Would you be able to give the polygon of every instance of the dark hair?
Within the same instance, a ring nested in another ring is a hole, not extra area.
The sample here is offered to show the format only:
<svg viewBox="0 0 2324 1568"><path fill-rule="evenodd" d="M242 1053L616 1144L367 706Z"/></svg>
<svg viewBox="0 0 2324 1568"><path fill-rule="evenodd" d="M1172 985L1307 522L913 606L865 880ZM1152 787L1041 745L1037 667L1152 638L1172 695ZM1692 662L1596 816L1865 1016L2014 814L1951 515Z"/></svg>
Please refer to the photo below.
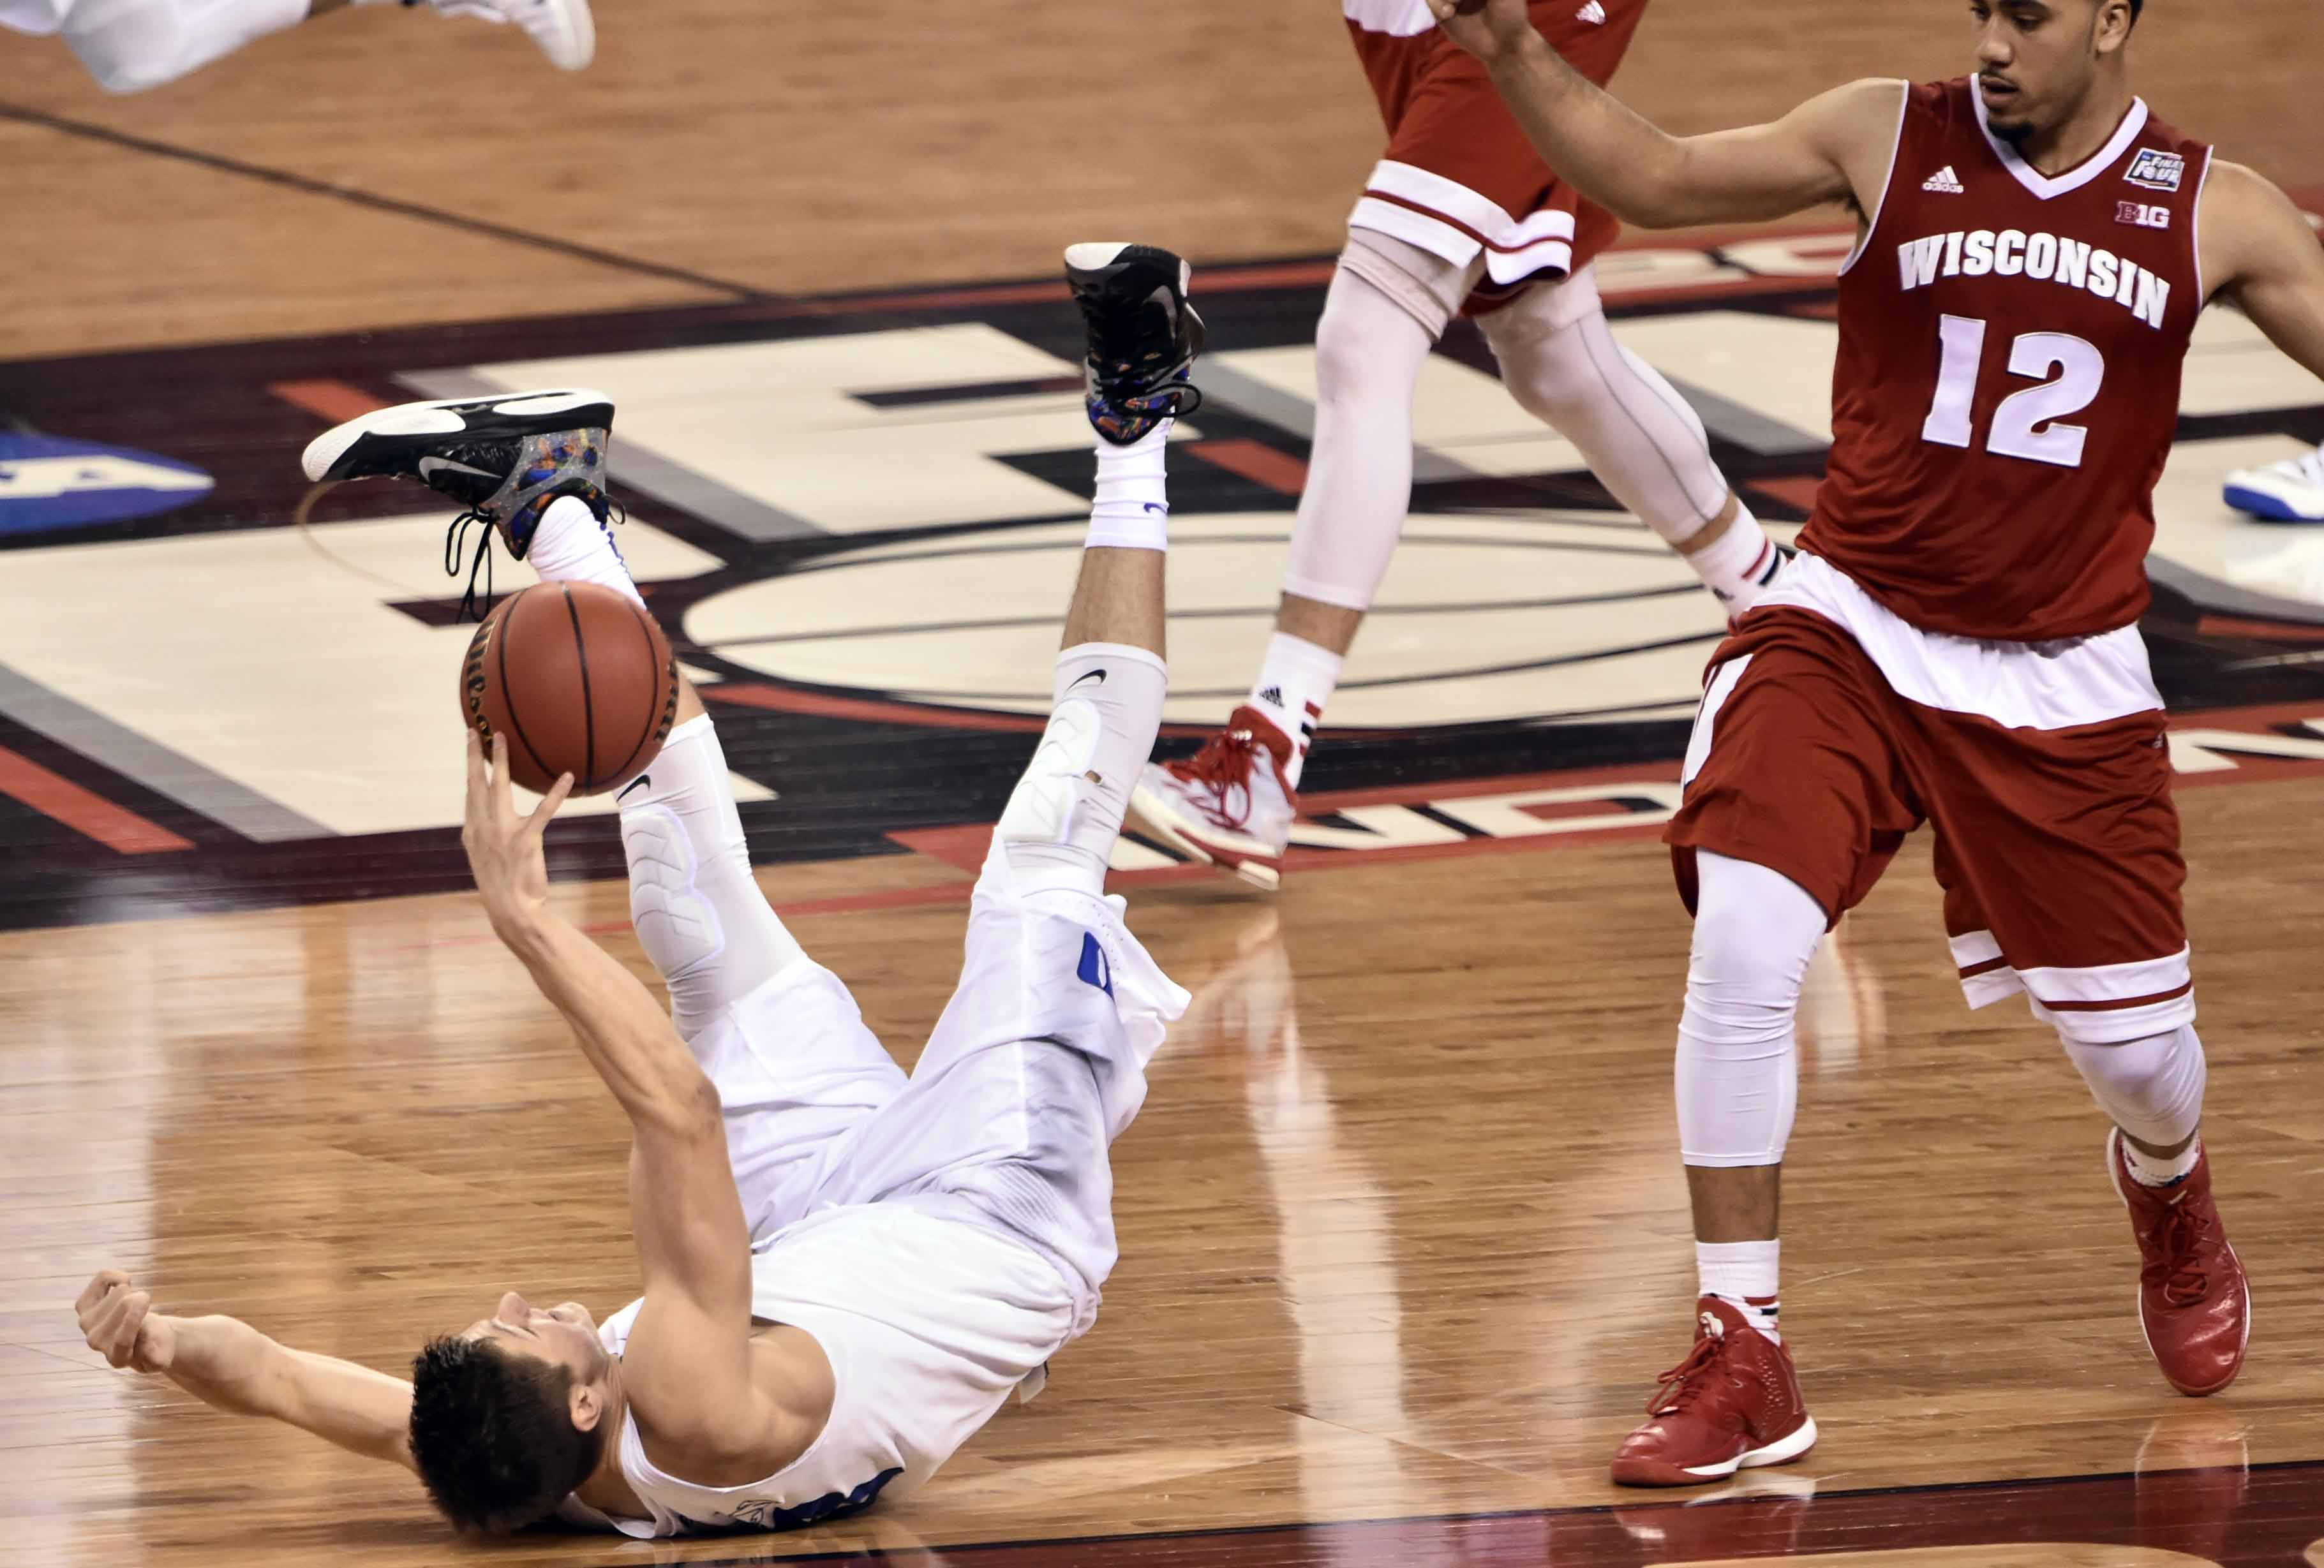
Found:
<svg viewBox="0 0 2324 1568"><path fill-rule="evenodd" d="M493 1533L516 1530L549 1516L595 1469L602 1453L603 1431L576 1428L568 1411L572 1378L569 1369L515 1359L487 1341L446 1336L430 1341L414 1360L410 1441L424 1485L440 1510L462 1528Z"/></svg>

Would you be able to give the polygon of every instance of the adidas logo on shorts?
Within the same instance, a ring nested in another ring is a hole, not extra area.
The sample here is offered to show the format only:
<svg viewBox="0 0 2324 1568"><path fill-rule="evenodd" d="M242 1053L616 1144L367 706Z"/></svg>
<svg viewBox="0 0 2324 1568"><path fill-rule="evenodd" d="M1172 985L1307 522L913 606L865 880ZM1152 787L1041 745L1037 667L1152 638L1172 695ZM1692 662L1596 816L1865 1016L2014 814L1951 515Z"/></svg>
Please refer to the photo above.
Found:
<svg viewBox="0 0 2324 1568"><path fill-rule="evenodd" d="M1590 24L1601 26L1607 20L1607 14L1601 0L1589 0L1576 14L1577 19Z"/></svg>
<svg viewBox="0 0 2324 1568"><path fill-rule="evenodd" d="M1928 192L1942 194L1964 194L1965 188L1959 179L1952 166L1947 165L1923 183L1923 189Z"/></svg>

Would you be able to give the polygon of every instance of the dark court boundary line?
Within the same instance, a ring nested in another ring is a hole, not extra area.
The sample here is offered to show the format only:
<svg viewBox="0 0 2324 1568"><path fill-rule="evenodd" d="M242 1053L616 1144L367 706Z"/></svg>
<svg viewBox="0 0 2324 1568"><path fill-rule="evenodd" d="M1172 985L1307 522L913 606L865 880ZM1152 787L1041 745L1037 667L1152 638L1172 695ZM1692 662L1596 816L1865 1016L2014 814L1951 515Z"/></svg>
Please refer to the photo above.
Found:
<svg viewBox="0 0 2324 1568"><path fill-rule="evenodd" d="M724 279L410 202L333 184L284 170L134 135L107 127L0 101L0 118L156 157L175 160L314 196L480 235L635 274L679 283L724 295L738 303L778 302L785 297Z"/></svg>
<svg viewBox="0 0 2324 1568"><path fill-rule="evenodd" d="M739 1531L733 1539L764 1541L767 1548L743 1555L688 1560L684 1568L762 1568L766 1565L865 1561L942 1563L947 1554L981 1554L1155 1541L1193 1542L1302 1533L1348 1534L1418 1525L1460 1526L1508 1520L1546 1519L1659 1508L1742 1507L1768 1499L1762 1496L1722 1498L1685 1504L1674 1500L1558 1506L1397 1516L1377 1518L1234 1526L882 1547L870 1543L855 1548L807 1547L794 1554L779 1551L779 1532L753 1536ZM2135 1481L2135 1472L2114 1472L1987 1481L1893 1485L1818 1492L1811 1503L1884 1497L1929 1496ZM2238 1467L2246 1474L2324 1470L2324 1461L2292 1460ZM718 1539L713 1535L666 1538L683 1545ZM629 1568L632 1559L615 1559L602 1568Z"/></svg>

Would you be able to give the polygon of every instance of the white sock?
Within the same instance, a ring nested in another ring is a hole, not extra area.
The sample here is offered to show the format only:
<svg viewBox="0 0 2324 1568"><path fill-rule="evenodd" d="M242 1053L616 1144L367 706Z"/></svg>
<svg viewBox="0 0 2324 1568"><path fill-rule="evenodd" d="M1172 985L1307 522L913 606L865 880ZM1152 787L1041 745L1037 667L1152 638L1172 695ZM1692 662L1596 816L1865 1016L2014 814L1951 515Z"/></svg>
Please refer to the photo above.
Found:
<svg viewBox="0 0 2324 1568"><path fill-rule="evenodd" d="M1780 575L1781 554L1750 509L1738 499L1738 515L1725 534L1701 550L1682 557L1733 613L1751 608Z"/></svg>
<svg viewBox="0 0 2324 1568"><path fill-rule="evenodd" d="M1275 724L1291 742L1292 753L1284 771L1291 786L1296 788L1323 711L1333 693L1342 669L1343 656L1297 637L1278 631L1271 635L1260 672L1248 701Z"/></svg>
<svg viewBox="0 0 2324 1568"><path fill-rule="evenodd" d="M1101 440L1096 445L1097 474L1087 546L1167 550L1168 507L1167 490L1165 448L1175 421L1167 417L1138 441L1125 447Z"/></svg>
<svg viewBox="0 0 2324 1568"><path fill-rule="evenodd" d="M1777 1341L1778 1297L1779 1240L1768 1240L1729 1243L1695 1243L1701 1294L1713 1296L1737 1307L1750 1325Z"/></svg>
<svg viewBox="0 0 2324 1568"><path fill-rule="evenodd" d="M586 503L576 496L562 496L550 502L540 521L525 559L543 582L589 582L616 590L643 607L644 602L609 532L598 520Z"/></svg>
<svg viewBox="0 0 2324 1568"><path fill-rule="evenodd" d="M2166 1187L2182 1180L2192 1172L2200 1158L2203 1145L2197 1135L2177 1157L2163 1157L2146 1153L2126 1137L2122 1141L2126 1164L2132 1178L2141 1185L2152 1187Z"/></svg>

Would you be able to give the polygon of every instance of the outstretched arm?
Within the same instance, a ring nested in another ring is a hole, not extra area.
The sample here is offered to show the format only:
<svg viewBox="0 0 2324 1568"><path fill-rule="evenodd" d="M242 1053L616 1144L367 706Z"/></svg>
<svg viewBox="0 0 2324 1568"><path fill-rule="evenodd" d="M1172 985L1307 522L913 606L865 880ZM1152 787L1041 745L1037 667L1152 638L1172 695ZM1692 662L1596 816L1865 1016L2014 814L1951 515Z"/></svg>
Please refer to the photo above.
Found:
<svg viewBox="0 0 2324 1568"><path fill-rule="evenodd" d="M238 1319L220 1316L181 1317L152 1312L150 1293L134 1288L127 1273L107 1270L97 1274L75 1304L85 1342L115 1366L163 1375L208 1405L237 1414L266 1417L298 1427L356 1453L416 1469L407 1441L412 1388L409 1382L352 1362L286 1347Z"/></svg>
<svg viewBox="0 0 2324 1568"><path fill-rule="evenodd" d="M1832 201L1853 201L1863 213L1875 210L1885 181L1906 84L1894 80L1863 80L1825 92L1773 124L1687 138L1668 135L1573 69L1530 23L1526 0L1490 0L1464 14L1461 0L1428 0L1445 33L1485 63L1504 101L1545 160L1582 194L1628 222L1649 228L1771 220Z"/></svg>
<svg viewBox="0 0 2324 1568"><path fill-rule="evenodd" d="M529 819L515 815L506 766L506 740L495 736L490 768L474 731L467 738L467 797L463 843L493 930L569 1024L584 1056L621 1105L633 1129L629 1194L646 1298L622 1355L625 1389L650 1431L686 1447L750 1452L776 1415L749 1377L751 1313L750 1241L729 1159L718 1094L651 994L613 958L549 908L541 835L572 784L562 777Z"/></svg>
<svg viewBox="0 0 2324 1568"><path fill-rule="evenodd" d="M2247 167L2217 160L2205 181L2198 216L2202 272L2219 296L2240 308L2280 350L2311 372L2324 378L2324 250L2303 215L2277 187Z"/></svg>

